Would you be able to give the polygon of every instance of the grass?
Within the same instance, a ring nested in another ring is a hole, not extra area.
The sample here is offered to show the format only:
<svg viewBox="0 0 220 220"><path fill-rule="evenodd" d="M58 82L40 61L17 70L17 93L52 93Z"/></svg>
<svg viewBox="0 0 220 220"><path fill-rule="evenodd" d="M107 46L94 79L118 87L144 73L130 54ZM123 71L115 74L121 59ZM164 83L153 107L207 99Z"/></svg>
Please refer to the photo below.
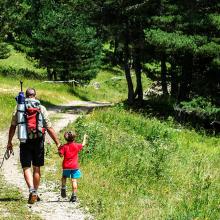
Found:
<svg viewBox="0 0 220 220"><path fill-rule="evenodd" d="M114 83L119 88L119 82L123 82L123 86L126 86L123 73L117 70L113 71L106 70L99 72L97 79L92 81L88 86L80 88L72 88L66 85L44 83L39 80L34 80L21 75L17 76L11 75L4 76L1 71L6 70L10 73L10 67L14 70L19 71L23 69L27 69L31 72L37 72L37 74L44 74L44 70L36 68L33 63L26 59L23 54L16 52L12 47L11 51L11 55L8 59L0 60L0 103L1 108L0 115L0 130L8 128L10 124L11 116L16 104L15 98L20 90L19 82L21 79L24 83L24 90L28 87L34 87L37 92L37 96L45 106L49 106L58 105L62 103L66 103L72 100L81 99L85 100L100 101L113 101L118 102L126 97L126 95L122 94L126 89L121 87L121 92L115 91ZM0 179L1 188L0 193L0 211L1 219L41 219L31 213L27 208L27 203L26 198L23 198L20 192L14 187L6 185L2 177ZM46 143L46 167L60 166L60 160L52 161L51 150L50 146ZM43 181L46 179L59 184L59 176L56 180L52 179L54 171L45 169L46 177L43 172ZM94 88L93 84L96 80L101 84L101 88L98 90ZM119 79L114 79L116 73L120 72ZM47 176L48 171L52 172L52 174ZM110 95L115 97L109 100ZM109 89L107 87L111 85Z"/></svg>
<svg viewBox="0 0 220 220"><path fill-rule="evenodd" d="M126 112L121 105L107 110L97 110L87 117L78 120L76 124L72 124L68 129L76 129L79 136L77 141L81 141L83 134L88 133L90 137L89 144L80 155L81 168L84 175L80 181L78 194L83 206L89 207L89 210L94 214L96 219L211 219L219 219L220 215L219 201L220 185L219 167L220 159L220 139L216 137L211 137L183 128L171 120L161 121L153 117L145 117L133 112ZM57 180L58 185L61 173L61 160L58 155L51 152L48 162L48 166L52 161L54 166L58 166L55 171L44 174L50 176L51 180Z"/></svg>
<svg viewBox="0 0 220 220"><path fill-rule="evenodd" d="M220 219L220 213L220 178L219 174L220 154L220 138L212 137L184 128L177 124L170 118L161 121L152 116L142 115L136 113L131 110L126 111L123 105L119 104L115 107L103 110L97 110L71 125L66 129L76 129L78 134L78 141L81 141L84 133L88 133L90 137L89 144L80 155L81 168L83 175L79 182L79 197L83 207L87 206L96 219L176 219L198 219ZM48 106L60 104L73 99L108 101L118 103L126 98L126 82L121 71L116 68L110 71L106 69L101 70L95 79L88 85L83 87L71 88L64 85L45 84L40 81L24 79L25 87L36 87L39 98ZM0 183L2 185L1 196L3 200L0 205L1 212L8 214L10 219L21 215L23 219L39 218L31 215L25 207L26 202L17 190L6 186L1 178ZM8 78L0 76L0 104L2 108L0 115L0 129L8 127L11 113L15 105L14 98L19 90L18 78ZM46 144L46 163L42 178L59 186L61 171L61 161L55 149ZM143 78L145 88L151 84L149 80Z"/></svg>
<svg viewBox="0 0 220 220"><path fill-rule="evenodd" d="M9 69L11 68L17 71L22 70L20 69L29 70L30 72L34 72L40 76L46 75L46 69L40 68L37 66L38 64L36 60L29 60L27 59L25 54L14 49L13 46L9 45L8 47L10 50L10 56L6 59L0 59L0 66L1 70L4 69Z"/></svg>
<svg viewBox="0 0 220 220"><path fill-rule="evenodd" d="M0 75L0 106L2 106L2 110L0 113L0 130L5 128L9 126L11 118L11 114L15 108L16 103L14 98L15 98L20 90L20 79L23 83L24 90L29 87L35 88L37 92L37 97L45 107L67 103L73 100L81 100L102 101L106 101L115 103L120 102L126 98L127 94L126 81L123 72L117 68L114 68L109 70L102 70L98 73L96 78L94 79L87 85L79 87L71 87L67 85L63 84L59 84L45 83L43 81L26 78L21 76L7 77ZM26 59L23 54L17 52L12 49L12 54L7 60L0 60L0 71L3 64L4 65L8 66L13 65L13 61L10 61L10 59L16 61L21 65L20 68L30 68L34 69L35 67L30 67L31 64ZM150 82L146 77L143 77L143 85L146 89ZM17 60L10 57L16 57L20 55L19 61L21 58L21 63ZM99 84L100 87L97 89L94 84ZM18 69L20 67L17 65Z"/></svg>
<svg viewBox="0 0 220 220"><path fill-rule="evenodd" d="M126 80L124 74L124 72L117 67L115 67L110 69L104 69L100 71L96 78L92 80L88 86L81 87L77 88L74 92L74 94L79 96L82 100L95 100L111 102L116 103L120 102L126 99L127 97L127 85ZM148 88L151 82L149 79L147 79L143 74L142 78L143 86L144 89ZM132 78L134 85L134 89L136 85L134 73L132 74Z"/></svg>
<svg viewBox="0 0 220 220"><path fill-rule="evenodd" d="M57 84L42 83L41 81L37 80L32 80L24 79L24 90L29 87L33 87L35 88L37 92L37 96L43 105L48 106L58 105L60 104L67 103L73 100L78 100L79 98L73 95L70 91L73 89L69 87L69 86ZM16 103L15 98L20 90L19 85L19 79L0 76L0 104L1 108L0 117L0 129L4 129L10 125L11 115L14 109L15 109Z"/></svg>
<svg viewBox="0 0 220 220"><path fill-rule="evenodd" d="M38 216L34 214L30 213L30 212L27 207L27 200L26 198L24 199L21 194L17 189L13 187L8 187L3 180L2 176L0 176L0 183L1 187L0 192L0 219L3 220L15 220L13 219L22 220L26 219L31 220L38 220L42 219Z"/></svg>
<svg viewBox="0 0 220 220"><path fill-rule="evenodd" d="M69 102L73 100L81 100L104 101L113 101L117 102L125 98L125 96L121 91L121 93L114 89L113 85L107 93L107 84L110 82L104 82L103 87L97 90L92 86L93 81L87 87L83 87L73 88L66 85L60 84L43 83L42 81L36 80L30 80L23 78L24 85L24 89L30 87L34 87L37 92L37 97L46 107L50 106L57 105ZM3 129L9 126L11 118L11 114L15 108L16 104L15 98L20 90L19 82L20 80L19 78L12 78L8 77L0 76L0 104L1 108L0 117L0 129ZM107 77L114 77L114 75L110 72L105 71L101 71L98 75L98 79L103 80L107 79ZM112 99L109 98L110 95L114 95ZM126 90L122 86L122 90Z"/></svg>

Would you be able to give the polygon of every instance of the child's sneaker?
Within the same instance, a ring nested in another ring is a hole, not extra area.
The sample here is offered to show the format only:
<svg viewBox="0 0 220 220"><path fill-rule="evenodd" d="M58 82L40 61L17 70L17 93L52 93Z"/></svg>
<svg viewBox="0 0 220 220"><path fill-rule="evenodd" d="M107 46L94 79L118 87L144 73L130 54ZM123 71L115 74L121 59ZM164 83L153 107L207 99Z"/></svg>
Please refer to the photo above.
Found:
<svg viewBox="0 0 220 220"><path fill-rule="evenodd" d="M76 195L72 194L71 199L70 197L70 202L76 202L77 199Z"/></svg>
<svg viewBox="0 0 220 220"><path fill-rule="evenodd" d="M66 188L61 188L61 197L64 198L66 197Z"/></svg>

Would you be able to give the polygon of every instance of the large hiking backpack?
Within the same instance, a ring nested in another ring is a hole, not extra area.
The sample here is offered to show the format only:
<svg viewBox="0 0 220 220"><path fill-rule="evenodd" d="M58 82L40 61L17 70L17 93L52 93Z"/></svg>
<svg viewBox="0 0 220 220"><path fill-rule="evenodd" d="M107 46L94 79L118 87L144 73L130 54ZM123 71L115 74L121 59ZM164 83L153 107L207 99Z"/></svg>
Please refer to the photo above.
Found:
<svg viewBox="0 0 220 220"><path fill-rule="evenodd" d="M44 119L41 110L40 101L35 99L27 98L25 100L25 109L26 119L27 133L28 139L35 139L41 137L43 137L45 133Z"/></svg>

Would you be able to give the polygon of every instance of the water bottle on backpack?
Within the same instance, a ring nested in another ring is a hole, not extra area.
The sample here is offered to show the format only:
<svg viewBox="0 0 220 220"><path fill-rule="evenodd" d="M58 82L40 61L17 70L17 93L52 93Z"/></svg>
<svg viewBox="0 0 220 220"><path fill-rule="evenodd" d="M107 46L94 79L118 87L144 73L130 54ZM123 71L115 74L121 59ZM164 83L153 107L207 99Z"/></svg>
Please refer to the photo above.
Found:
<svg viewBox="0 0 220 220"><path fill-rule="evenodd" d="M16 96L17 106L17 114L18 132L18 139L21 141L19 142L25 143L27 139L27 132L26 117L25 113L26 111L25 100L25 96L23 91L22 90L22 81L20 81L21 89L21 93L20 91L17 97Z"/></svg>

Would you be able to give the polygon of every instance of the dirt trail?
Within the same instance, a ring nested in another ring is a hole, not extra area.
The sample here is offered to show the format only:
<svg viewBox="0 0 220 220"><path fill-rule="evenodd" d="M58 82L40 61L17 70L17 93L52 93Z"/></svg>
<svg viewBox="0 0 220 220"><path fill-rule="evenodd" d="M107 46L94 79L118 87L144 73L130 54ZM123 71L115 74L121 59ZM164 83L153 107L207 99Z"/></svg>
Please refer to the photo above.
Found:
<svg viewBox="0 0 220 220"><path fill-rule="evenodd" d="M50 183L49 184L46 180L40 184L39 192L42 201L34 204L35 205L26 205L30 210L35 213L42 217L43 219L50 220L56 219L57 220L61 219L63 220L70 219L74 220L88 219L92 219L91 215L87 213L80 207L79 202L75 203L69 203L67 199L62 199L60 196L59 188L54 193L54 189L58 187ZM53 124L54 129L58 132L64 128L70 123L75 121L80 115L80 113L87 113L95 107L101 107L110 106L110 104L108 103L92 102L74 101L66 105L58 106L48 109L50 116L56 113L57 119ZM5 161L1 171L7 183L16 186L26 199L28 196L28 192L26 184L24 180L19 161L19 147L15 147L14 150L15 155L10 158L10 159ZM0 154L3 155L7 141L8 132L6 131L0 133L0 145L2 146ZM50 167L47 169L54 169L56 168ZM18 142L15 144L18 145Z"/></svg>

